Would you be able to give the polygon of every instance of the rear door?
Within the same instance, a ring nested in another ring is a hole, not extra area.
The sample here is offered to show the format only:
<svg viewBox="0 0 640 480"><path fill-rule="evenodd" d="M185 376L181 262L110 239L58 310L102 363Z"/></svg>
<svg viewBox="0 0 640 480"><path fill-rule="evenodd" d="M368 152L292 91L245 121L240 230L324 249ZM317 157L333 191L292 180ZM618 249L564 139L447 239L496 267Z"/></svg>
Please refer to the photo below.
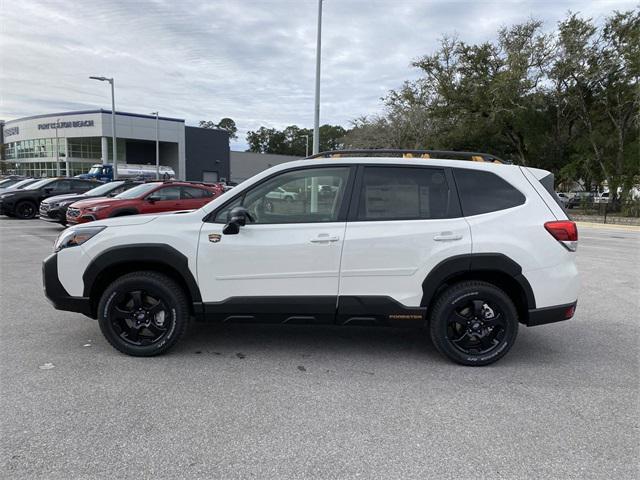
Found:
<svg viewBox="0 0 640 480"><path fill-rule="evenodd" d="M364 313L373 306L398 303L402 306L419 307L422 296L422 284L431 269L440 262L453 256L471 253L470 227L462 216L451 173L445 168L392 165L372 165L359 168L352 204L349 214L342 255L339 294L339 322L351 320L344 313L344 306L360 305ZM412 315L411 320L420 320L420 316Z"/></svg>
<svg viewBox="0 0 640 480"><path fill-rule="evenodd" d="M212 192L203 188L199 188L194 186L183 186L181 192L180 210L187 210L198 209L213 199L214 196Z"/></svg>

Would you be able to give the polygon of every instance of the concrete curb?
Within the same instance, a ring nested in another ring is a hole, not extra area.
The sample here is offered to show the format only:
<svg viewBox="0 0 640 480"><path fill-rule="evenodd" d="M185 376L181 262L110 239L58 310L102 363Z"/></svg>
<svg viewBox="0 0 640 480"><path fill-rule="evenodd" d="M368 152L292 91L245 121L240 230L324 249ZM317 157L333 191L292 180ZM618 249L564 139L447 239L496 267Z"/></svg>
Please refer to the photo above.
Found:
<svg viewBox="0 0 640 480"><path fill-rule="evenodd" d="M590 222L576 221L577 227L584 227L600 229L615 229L620 230L635 231L640 232L640 226L634 225L608 224Z"/></svg>

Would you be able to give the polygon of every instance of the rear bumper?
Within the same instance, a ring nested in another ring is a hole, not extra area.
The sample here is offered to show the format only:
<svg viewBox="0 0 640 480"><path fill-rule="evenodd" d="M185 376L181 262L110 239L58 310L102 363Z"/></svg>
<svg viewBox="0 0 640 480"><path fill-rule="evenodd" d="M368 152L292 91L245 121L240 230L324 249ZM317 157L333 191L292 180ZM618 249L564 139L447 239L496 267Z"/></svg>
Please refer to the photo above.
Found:
<svg viewBox="0 0 640 480"><path fill-rule="evenodd" d="M574 315L577 304L577 301L567 304L528 310L528 318L525 323L526 326L535 326L558 322L571 319Z"/></svg>
<svg viewBox="0 0 640 480"><path fill-rule="evenodd" d="M57 261L57 254L53 253L43 261L43 286L45 295L55 309L80 313L92 318L95 318L92 312L90 299L87 297L76 297L69 295L60 281L58 276Z"/></svg>

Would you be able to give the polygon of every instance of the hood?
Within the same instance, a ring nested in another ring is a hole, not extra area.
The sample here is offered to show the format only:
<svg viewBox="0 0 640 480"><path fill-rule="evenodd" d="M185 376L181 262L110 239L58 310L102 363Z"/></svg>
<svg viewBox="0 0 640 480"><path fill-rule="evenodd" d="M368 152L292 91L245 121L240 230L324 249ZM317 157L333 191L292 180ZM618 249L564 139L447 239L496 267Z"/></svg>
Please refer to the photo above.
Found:
<svg viewBox="0 0 640 480"><path fill-rule="evenodd" d="M80 199L72 205L76 208L83 208L92 207L100 205L110 205L125 201L125 199L118 199L111 197L100 197L96 198L92 198L84 200Z"/></svg>
<svg viewBox="0 0 640 480"><path fill-rule="evenodd" d="M48 198L43 201L50 204L54 203L57 203L62 201L75 199L77 198L79 199L85 197L83 196L85 195L76 193L74 194L68 194L53 196Z"/></svg>

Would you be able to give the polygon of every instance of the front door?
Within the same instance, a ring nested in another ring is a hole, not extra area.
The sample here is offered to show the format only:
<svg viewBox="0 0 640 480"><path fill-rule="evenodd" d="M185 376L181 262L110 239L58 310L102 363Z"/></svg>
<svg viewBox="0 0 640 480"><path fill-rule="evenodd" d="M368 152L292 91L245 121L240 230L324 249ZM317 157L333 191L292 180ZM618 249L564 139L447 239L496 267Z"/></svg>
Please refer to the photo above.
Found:
<svg viewBox="0 0 640 480"><path fill-rule="evenodd" d="M423 281L434 266L452 256L471 253L470 227L462 216L451 176L445 169L433 167L393 166L361 166L345 236L342 259L338 323L351 323L362 321L375 321L379 323L395 323L419 325L425 310L421 305Z"/></svg>
<svg viewBox="0 0 640 480"><path fill-rule="evenodd" d="M200 233L197 264L198 279L206 311L211 316L219 319L254 320L279 322L332 323L334 319L338 289L341 250L346 226L346 199L352 168L347 166L299 169L282 172L242 192L216 213L213 221L204 223ZM222 234L229 210L240 205L248 209L252 219L235 234Z"/></svg>
<svg viewBox="0 0 640 480"><path fill-rule="evenodd" d="M155 190L146 196L144 201L140 208L140 213L157 213L180 210L181 186L168 186L164 186Z"/></svg>

